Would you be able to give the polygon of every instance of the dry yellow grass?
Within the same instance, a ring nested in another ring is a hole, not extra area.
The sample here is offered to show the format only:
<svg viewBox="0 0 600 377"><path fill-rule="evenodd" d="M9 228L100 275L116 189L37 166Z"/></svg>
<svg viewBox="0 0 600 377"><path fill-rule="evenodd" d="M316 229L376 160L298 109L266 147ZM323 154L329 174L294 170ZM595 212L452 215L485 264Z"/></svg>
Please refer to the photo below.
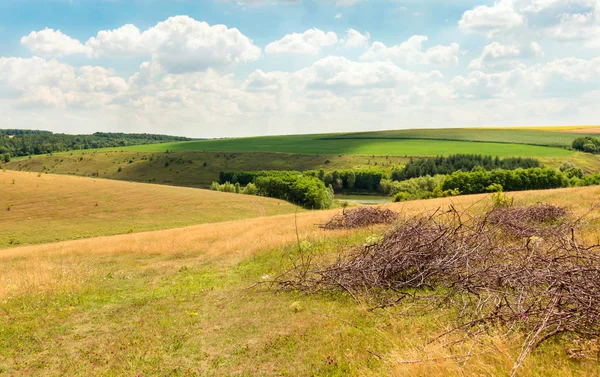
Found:
<svg viewBox="0 0 600 377"><path fill-rule="evenodd" d="M355 236L355 231L326 232L316 227L340 210L299 213L199 225L182 228L18 247L0 251L0 309L6 308L12 339L0 328L0 352L4 335L26 348L27 352L16 351L10 358L0 358L0 375L3 367L31 375L141 374L206 375L255 375L459 376L470 375L490 376L507 375L519 351L520 340L493 336L449 348L427 342L451 326L447 313L418 314L405 306L375 313L367 312L366 306L345 300L259 293L243 290L266 269L264 265L282 256L281 248L296 243L296 228L301 239L315 244ZM598 370L593 362L571 362L560 345L552 345L531 357L520 371L522 376L564 375L585 376ZM577 188L514 193L516 200L521 203L542 201L570 207L580 214L588 211L600 195L600 187ZM391 204L389 207L407 216L453 205L460 209L491 205L489 194ZM300 299L299 310L290 310L290 304ZM249 281L241 279L249 270L255 273ZM598 230L591 223L589 235L594 236ZM11 360L21 361L17 367ZM449 336L447 342L457 339Z"/></svg>
<svg viewBox="0 0 600 377"><path fill-rule="evenodd" d="M294 212L295 207L287 202L268 198L231 194L197 189L48 174L41 174L0 170L0 248L22 244L37 244L70 239L180 227L189 225Z"/></svg>
<svg viewBox="0 0 600 377"><path fill-rule="evenodd" d="M296 241L296 226L301 240L324 236L331 237L350 233L349 231L325 232L317 227L341 210L329 210L256 218L155 231L59 242L50 244L26 246L0 250L0 261L14 260L10 267L0 270L0 282L11 282L0 286L0 298L9 293L13 294L40 289L53 289L54 285L74 284L85 271L85 266L76 262L99 255L167 255L172 254L197 255L203 259L218 260L227 264L236 263L260 251L280 248ZM600 187L590 187L508 193L520 202L547 202L568 206L581 213L588 210L600 196ZM475 195L388 204L388 207L407 216L446 207L451 204L460 209L478 205L489 205L489 194ZM65 255L72 263L65 263ZM57 262L52 262L56 257L60 257ZM69 277L75 279L71 283Z"/></svg>

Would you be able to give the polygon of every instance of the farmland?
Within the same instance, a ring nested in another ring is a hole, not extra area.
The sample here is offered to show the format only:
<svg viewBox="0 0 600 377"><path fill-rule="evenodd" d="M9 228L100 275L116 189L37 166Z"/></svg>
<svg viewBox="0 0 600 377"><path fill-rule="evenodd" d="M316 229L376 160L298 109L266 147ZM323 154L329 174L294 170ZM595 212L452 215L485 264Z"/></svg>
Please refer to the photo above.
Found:
<svg viewBox="0 0 600 377"><path fill-rule="evenodd" d="M483 154L502 157L515 156L531 157L536 156L543 157L566 156L571 155L570 151L545 146L498 142L478 142L437 139L405 138L406 139L386 138L385 134L373 134L366 137L356 137L352 134L343 137L338 135L280 136L253 138L226 139L145 145L121 148L127 150L145 152L186 151L245 152L268 152L310 154L331 154L415 156L431 156L461 153L474 154Z"/></svg>
<svg viewBox="0 0 600 377"><path fill-rule="evenodd" d="M10 171L0 171L0 202L2 213L0 220L0 247L45 243L63 240L124 233L138 232L269 215L275 215L293 212L296 208L287 202L260 197L252 197L202 190L108 180Z"/></svg>
<svg viewBox="0 0 600 377"><path fill-rule="evenodd" d="M297 249L296 229L303 248L308 248L318 255L332 255L349 246L362 244L382 229L324 231L316 228L340 210L282 215L134 234L128 234L21 247L1 251L0 292L0 371L5 374L50 375L310 375L321 376L364 375L506 375L519 352L521 339L492 334L474 341L445 347L431 341L452 326L451 313L441 308L424 312L414 305L402 305L372 312L367 302L356 301L344 294L306 295L290 292L279 293L252 285L281 272L293 259ZM597 373L597 362L583 358L571 359L566 351L573 344L566 340L546 343L527 359L521 369L521 376L583 376ZM570 206L578 213L586 213L600 192L597 187L540 191L514 194L519 204L541 201ZM406 216L449 206L477 211L491 203L486 194L389 205ZM597 225L592 220L583 228L592 239ZM461 337L447 336L442 343L452 343ZM467 364L460 361L465 354L471 355Z"/></svg>

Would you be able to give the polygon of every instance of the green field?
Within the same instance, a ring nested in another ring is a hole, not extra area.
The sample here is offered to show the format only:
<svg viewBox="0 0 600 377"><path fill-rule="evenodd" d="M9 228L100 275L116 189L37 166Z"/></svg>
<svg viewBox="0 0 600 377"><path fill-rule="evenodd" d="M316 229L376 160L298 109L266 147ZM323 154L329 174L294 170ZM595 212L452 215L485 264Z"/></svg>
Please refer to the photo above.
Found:
<svg viewBox="0 0 600 377"><path fill-rule="evenodd" d="M268 152L310 154L331 154L378 155L411 156L432 156L462 153L471 154L481 154L504 157L516 156L531 157L544 157L569 156L572 152L564 149L533 145L461 141L439 140L403 139L361 139L357 138L341 139L324 139L325 135L312 135L310 136L280 136L253 138L224 139L136 146L122 148L118 150L147 152L182 151L250 152Z"/></svg>
<svg viewBox="0 0 600 377"><path fill-rule="evenodd" d="M429 129L399 130L372 132L349 133L333 135L329 138L336 139L419 139L444 140L508 143L524 144L541 146L568 147L575 138L589 136L598 136L594 134L562 132L541 129L537 130L531 129L512 129L508 128L502 129L494 129L470 128L456 129L451 128L447 129Z"/></svg>

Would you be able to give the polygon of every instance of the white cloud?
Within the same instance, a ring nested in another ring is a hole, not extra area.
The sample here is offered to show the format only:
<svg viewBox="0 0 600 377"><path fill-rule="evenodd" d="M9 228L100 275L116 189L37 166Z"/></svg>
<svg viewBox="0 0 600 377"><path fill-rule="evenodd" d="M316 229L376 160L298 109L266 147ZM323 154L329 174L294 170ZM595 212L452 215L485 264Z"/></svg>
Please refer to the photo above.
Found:
<svg viewBox="0 0 600 377"><path fill-rule="evenodd" d="M600 47L600 1L596 0L499 0L492 6L478 6L463 13L459 26L461 30L487 33L488 37L497 37L504 34L511 35L514 39L518 39L525 35L536 34L552 40L564 42L584 42L586 47Z"/></svg>
<svg viewBox="0 0 600 377"><path fill-rule="evenodd" d="M282 39L272 42L265 47L265 52L269 54L277 54L284 53L301 54L314 55L319 53L321 48L334 45L339 42L336 33L332 32L325 32L315 28L316 29L310 29L302 33L294 33L286 35Z"/></svg>
<svg viewBox="0 0 600 377"><path fill-rule="evenodd" d="M495 67L497 64L502 63L508 64L514 66L522 63L521 58L529 58L542 56L543 52L541 46L535 42L523 45L517 44L503 44L498 42L494 42L485 46L480 56L470 62L469 69L474 69L479 70L488 67Z"/></svg>
<svg viewBox="0 0 600 377"><path fill-rule="evenodd" d="M142 44L151 52L154 60L169 72L192 72L201 71L211 67L219 67L257 60L261 54L261 49L253 44L251 40L235 28L229 28L224 25L217 25L211 26L205 22L200 22L186 16L177 16L160 23L144 32L141 37Z"/></svg>
<svg viewBox="0 0 600 377"><path fill-rule="evenodd" d="M343 57L337 57L331 56L323 59L316 62L311 66L296 73L296 75L301 75L306 81L306 87L312 89L324 89L342 92L348 90L378 88L394 88L400 85L416 82L418 80L439 79L443 77L441 73L436 71L429 73L416 73L405 70L390 62L357 62L351 61Z"/></svg>
<svg viewBox="0 0 600 377"><path fill-rule="evenodd" d="M103 30L98 32L96 36L89 39L85 44L89 49L89 54L95 57L105 56L112 57L122 57L151 54L153 50L148 44L142 41L142 35L139 29L133 25L128 24L114 30Z"/></svg>
<svg viewBox="0 0 600 377"><path fill-rule="evenodd" d="M575 98L587 92L600 89L600 57L588 60L573 58L567 58L559 59L542 64L534 65L530 67L520 66L507 71L492 73L487 73L476 71L469 73L466 77L458 76L450 82L459 98L486 98L511 96L515 98L525 98L540 97L544 98L559 97L571 97Z"/></svg>
<svg viewBox="0 0 600 377"><path fill-rule="evenodd" d="M460 29L468 31L474 31L487 33L491 36L503 31L509 30L523 24L524 20L523 16L514 10L512 0L500 0L490 7L484 5L478 6L471 10L465 11L459 23Z"/></svg>
<svg viewBox="0 0 600 377"><path fill-rule="evenodd" d="M381 42L374 42L370 48L359 59L367 61L389 61L407 64L424 64L447 65L457 64L459 59L458 56L460 48L458 44L454 43L448 46L438 45L426 50L423 49L423 43L427 41L428 37L419 35L415 35L399 45L388 47Z"/></svg>
<svg viewBox="0 0 600 377"><path fill-rule="evenodd" d="M169 72L188 72L201 71L211 67L216 68L259 59L261 55L261 49L237 29L219 25L212 26L205 22L197 21L187 16L175 16L163 21L141 33L137 27L129 24L117 29L100 31L97 36L89 39L84 45L59 32L48 29L38 32L34 32L21 40L34 52L42 51L55 56L84 53L92 57L112 57L151 56L153 61Z"/></svg>
<svg viewBox="0 0 600 377"><path fill-rule="evenodd" d="M340 19L344 16L343 15L342 13L338 13L335 15L335 19Z"/></svg>
<svg viewBox="0 0 600 377"><path fill-rule="evenodd" d="M347 30L346 34L346 38L343 42L346 47L360 47L366 45L370 39L370 35L367 31L365 34L362 34L356 30L351 28Z"/></svg>
<svg viewBox="0 0 600 377"><path fill-rule="evenodd" d="M113 98L127 90L128 86L124 79L117 76L110 70L100 67L83 66L77 69L69 65L52 60L48 60L38 57L28 58L0 58L0 82L17 91L19 100L22 105L54 106L64 108L70 106L83 106L88 107L101 106L110 102Z"/></svg>
<svg viewBox="0 0 600 377"><path fill-rule="evenodd" d="M27 36L21 37L20 43L26 46L33 52L45 56L55 56L59 57L65 55L69 55L83 53L87 53L88 49L78 40L70 37L64 34L59 30L55 30L48 28L46 28L38 32L33 31Z"/></svg>

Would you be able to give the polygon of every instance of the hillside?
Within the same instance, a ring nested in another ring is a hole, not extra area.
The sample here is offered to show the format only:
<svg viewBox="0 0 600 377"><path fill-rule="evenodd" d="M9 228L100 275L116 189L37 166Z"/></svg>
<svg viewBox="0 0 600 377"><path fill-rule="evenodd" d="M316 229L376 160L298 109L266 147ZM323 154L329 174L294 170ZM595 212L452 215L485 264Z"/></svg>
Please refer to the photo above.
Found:
<svg viewBox="0 0 600 377"><path fill-rule="evenodd" d="M419 137L405 138L389 137L384 133L361 134L331 135L272 136L249 138L224 139L145 145L122 148L124 150L145 152L184 151L248 152L268 152L310 154L346 154L369 155L418 156L433 156L459 153L474 154L483 154L504 157L514 156L535 157L569 156L572 152L549 146L532 145L519 143L519 134L512 136L510 142L498 140L492 136L488 140L475 143L465 135L463 141L440 138L434 138L431 132L429 137Z"/></svg>
<svg viewBox="0 0 600 377"><path fill-rule="evenodd" d="M324 231L316 227L340 210L292 214L256 219L248 219L174 229L21 247L0 251L0 300L3 314L0 318L0 373L38 375L178 375L195 376L218 375L413 376L506 375L520 350L520 339L483 335L463 345L445 347L428 343L451 326L448 312L438 308L423 313L410 303L377 311L368 311L369 306L342 295L304 295L291 292L277 293L253 285L277 274L297 257L297 235L303 248L317 254L335 254L338 250L367 242L379 228L350 231ZM597 373L597 362L583 358L573 359L566 353L572 343L551 342L545 344L524 362L520 376L560 375L565 376L584 376ZM549 202L569 206L579 213L587 212L600 191L598 187L515 193L517 203ZM489 196L476 195L389 205L407 216L428 210L445 209L451 204L456 208L477 211L490 204ZM593 220L584 226L592 236L597 225ZM452 343L461 337L448 335L441 343ZM461 362L466 354L470 355L468 363Z"/></svg>
<svg viewBox="0 0 600 377"><path fill-rule="evenodd" d="M47 243L61 240L180 227L190 225L289 213L294 211L295 207L287 202L260 197L231 194L195 189L87 178L8 171L0 171L0 208L2 212L0 219L0 248L17 245Z"/></svg>
<svg viewBox="0 0 600 377"><path fill-rule="evenodd" d="M584 132L586 128L560 128L519 128L502 129L492 128L432 129L417 129L386 131L328 134L273 136L206 140L126 147L124 150L147 152L215 151L220 152L268 152L310 154L346 154L412 156L432 156L458 153L496 155L502 157L514 156L533 157L550 157L567 156L571 153L561 149L569 147L575 138L589 135ZM594 134L594 128L590 128L589 136Z"/></svg>
<svg viewBox="0 0 600 377"><path fill-rule="evenodd" d="M124 151L81 152L80 153L36 156L30 159L19 159L1 165L6 169L39 172L45 171L55 174L64 174L166 184L182 186L205 187L218 180L220 171L301 170L332 170L336 169L380 167L388 170L406 163L409 159L402 156L323 155L313 154L250 153L188 152L159 153Z"/></svg>
<svg viewBox="0 0 600 377"><path fill-rule="evenodd" d="M359 169L377 167L389 171L404 164L412 157L432 156L456 154L478 154L504 157L510 156L535 157L547 166L558 168L565 162L569 162L589 173L600 171L600 156L565 149L575 138L585 135L579 132L592 129L551 128L547 129L470 129L408 130L322 135L281 136L193 141L77 151L15 159L7 163L0 164L5 169L85 176L196 187L206 187L218 178L220 171L297 170L322 170Z"/></svg>

